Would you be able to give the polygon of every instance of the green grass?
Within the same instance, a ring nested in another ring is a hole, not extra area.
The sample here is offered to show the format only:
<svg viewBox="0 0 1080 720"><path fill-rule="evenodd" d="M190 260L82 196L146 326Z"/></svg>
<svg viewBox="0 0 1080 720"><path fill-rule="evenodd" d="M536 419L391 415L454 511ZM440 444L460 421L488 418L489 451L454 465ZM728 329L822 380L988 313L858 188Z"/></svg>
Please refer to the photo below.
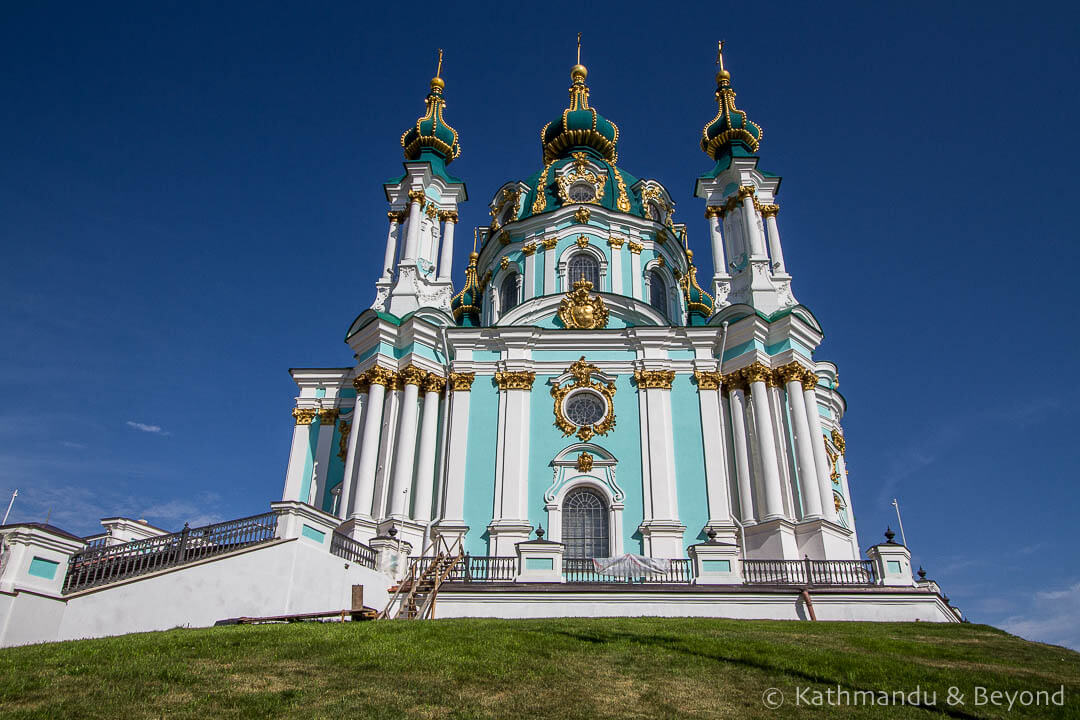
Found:
<svg viewBox="0 0 1080 720"><path fill-rule="evenodd" d="M7 718L304 718L710 718L865 717L1080 717L1080 653L1026 641L984 625L829 623L695 619L625 618L621 619L473 620L244 626L162 632L0 650L0 717ZM850 690L938 692L934 707L794 707L797 687L821 689L838 686ZM1065 707L976 707L975 686L1004 691L1055 691L1064 684ZM783 711L768 710L762 695L774 686L786 695ZM947 695L950 685L965 693L965 705L949 705Z"/></svg>

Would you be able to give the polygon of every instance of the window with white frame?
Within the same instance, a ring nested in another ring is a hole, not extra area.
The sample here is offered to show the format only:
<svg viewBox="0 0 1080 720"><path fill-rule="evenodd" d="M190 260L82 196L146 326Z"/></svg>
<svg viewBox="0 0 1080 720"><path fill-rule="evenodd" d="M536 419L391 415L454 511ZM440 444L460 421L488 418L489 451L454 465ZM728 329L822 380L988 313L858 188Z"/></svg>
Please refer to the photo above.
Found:
<svg viewBox="0 0 1080 720"><path fill-rule="evenodd" d="M600 271L599 264L594 256L586 252L578 252L571 257L568 263L567 285L572 288L573 284L582 279L590 281L594 290L600 290Z"/></svg>
<svg viewBox="0 0 1080 720"><path fill-rule="evenodd" d="M509 273L503 280L500 287L500 309L501 313L505 313L514 307L518 304L518 277L517 273Z"/></svg>
<svg viewBox="0 0 1080 720"><path fill-rule="evenodd" d="M589 559L599 557L608 557L610 553L610 541L608 509L602 496L597 491L590 488L578 488L568 493L564 499L562 517L562 541L565 546L565 557L572 559Z"/></svg>

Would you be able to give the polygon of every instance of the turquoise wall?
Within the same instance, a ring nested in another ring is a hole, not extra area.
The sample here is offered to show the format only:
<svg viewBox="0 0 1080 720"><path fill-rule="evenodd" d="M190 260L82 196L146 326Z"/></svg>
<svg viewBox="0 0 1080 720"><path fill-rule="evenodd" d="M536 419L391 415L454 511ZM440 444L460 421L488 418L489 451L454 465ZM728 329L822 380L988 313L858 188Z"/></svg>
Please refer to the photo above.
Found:
<svg viewBox="0 0 1080 720"><path fill-rule="evenodd" d="M301 502L306 502L310 493L311 477L317 445L321 419L317 413L315 418L309 426L308 446L303 467L299 498Z"/></svg>
<svg viewBox="0 0 1080 720"><path fill-rule="evenodd" d="M707 539L702 531L708 520L708 503L704 464L703 433L700 417L700 405L697 388L690 375L677 375L671 391L677 500L679 519L687 528L684 538L684 548ZM720 442L722 438L708 438L704 442Z"/></svg>
<svg viewBox="0 0 1080 720"><path fill-rule="evenodd" d="M326 512L331 512L333 507L333 497L330 491L344 480L344 460L339 457L340 444L342 435L340 431L340 422L343 420L351 424L353 420L353 412L350 408L347 414L343 409L332 435L330 459L327 474L319 504L320 509Z"/></svg>
<svg viewBox="0 0 1080 720"><path fill-rule="evenodd" d="M471 392L465 466L464 522L470 528L465 541L465 551L475 555L488 555L487 528L494 514L494 467L496 452L498 421L498 391L491 376L476 376Z"/></svg>

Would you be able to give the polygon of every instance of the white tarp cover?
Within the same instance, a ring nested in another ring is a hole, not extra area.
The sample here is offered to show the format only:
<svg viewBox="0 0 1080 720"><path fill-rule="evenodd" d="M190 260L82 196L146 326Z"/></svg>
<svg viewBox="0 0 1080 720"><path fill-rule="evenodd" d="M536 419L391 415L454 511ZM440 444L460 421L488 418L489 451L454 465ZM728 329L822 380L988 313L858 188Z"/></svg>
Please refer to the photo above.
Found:
<svg viewBox="0 0 1080 720"><path fill-rule="evenodd" d="M654 558L629 553L621 556L604 558L594 558L593 563L596 573L604 575L627 578L640 577L653 574L663 574L670 571L670 560Z"/></svg>

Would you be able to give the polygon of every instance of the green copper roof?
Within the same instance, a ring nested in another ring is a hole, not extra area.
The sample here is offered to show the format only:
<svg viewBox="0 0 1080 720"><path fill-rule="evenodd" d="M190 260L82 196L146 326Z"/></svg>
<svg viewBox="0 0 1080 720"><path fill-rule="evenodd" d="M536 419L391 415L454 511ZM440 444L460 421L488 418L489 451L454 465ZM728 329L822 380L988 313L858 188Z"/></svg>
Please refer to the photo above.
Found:
<svg viewBox="0 0 1080 720"><path fill-rule="evenodd" d="M569 155L574 150L590 148L613 165L617 160L617 142L619 134L618 126L588 106L589 89L585 83L587 71L583 65L575 65L571 72L572 78L569 107L556 119L544 126L541 133L544 164L549 164L555 159Z"/></svg>
<svg viewBox="0 0 1080 720"><path fill-rule="evenodd" d="M418 160L426 152L437 156L448 164L461 155L457 132L444 121L443 112L444 105L443 90L445 83L438 77L432 79L429 93L425 100L426 106L426 114L418 118L414 126L402 134L401 141L405 156L409 160Z"/></svg>
<svg viewBox="0 0 1080 720"><path fill-rule="evenodd" d="M721 69L717 74L717 89L715 95L718 106L718 113L702 130L701 149L717 162L733 146L741 146L751 153L757 153L762 136L762 130L760 126L749 120L745 112L736 108L735 103L736 94L730 83L730 73L722 69L722 64Z"/></svg>

